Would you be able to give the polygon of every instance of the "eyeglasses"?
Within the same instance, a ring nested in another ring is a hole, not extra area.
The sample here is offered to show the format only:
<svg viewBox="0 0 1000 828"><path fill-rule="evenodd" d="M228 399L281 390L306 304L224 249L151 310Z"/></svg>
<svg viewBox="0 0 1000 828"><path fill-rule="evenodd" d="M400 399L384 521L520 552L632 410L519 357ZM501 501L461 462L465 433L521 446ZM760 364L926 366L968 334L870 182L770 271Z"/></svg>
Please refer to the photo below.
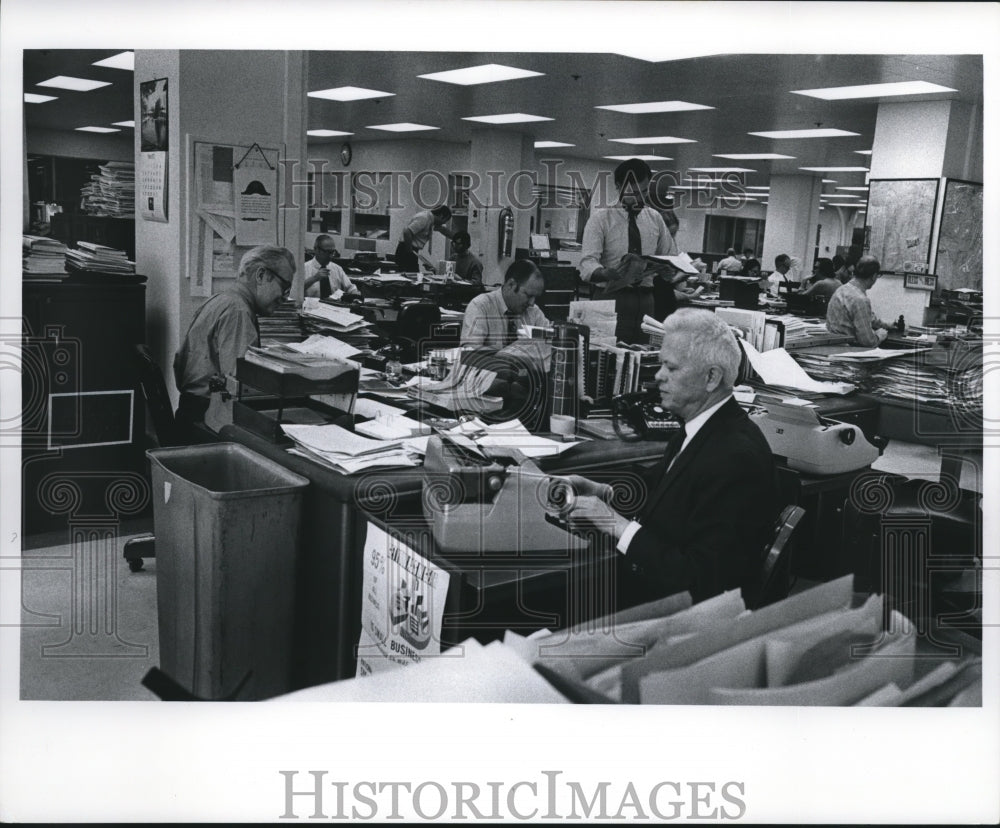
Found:
<svg viewBox="0 0 1000 828"><path fill-rule="evenodd" d="M279 274L271 268L265 267L264 269L280 283L282 290L282 296L286 298L289 294L292 287L292 281L287 281Z"/></svg>

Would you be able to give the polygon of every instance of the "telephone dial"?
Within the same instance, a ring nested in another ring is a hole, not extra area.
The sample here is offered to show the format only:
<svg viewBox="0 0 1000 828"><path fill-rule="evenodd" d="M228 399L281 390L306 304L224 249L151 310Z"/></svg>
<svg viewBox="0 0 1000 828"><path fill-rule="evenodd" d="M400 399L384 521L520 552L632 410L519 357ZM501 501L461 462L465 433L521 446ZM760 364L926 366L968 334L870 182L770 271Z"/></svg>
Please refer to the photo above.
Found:
<svg viewBox="0 0 1000 828"><path fill-rule="evenodd" d="M612 424L616 434L620 439L628 441L645 440L667 440L682 426L674 415L661 405L659 393L656 389L648 389L641 392L613 397L612 402Z"/></svg>

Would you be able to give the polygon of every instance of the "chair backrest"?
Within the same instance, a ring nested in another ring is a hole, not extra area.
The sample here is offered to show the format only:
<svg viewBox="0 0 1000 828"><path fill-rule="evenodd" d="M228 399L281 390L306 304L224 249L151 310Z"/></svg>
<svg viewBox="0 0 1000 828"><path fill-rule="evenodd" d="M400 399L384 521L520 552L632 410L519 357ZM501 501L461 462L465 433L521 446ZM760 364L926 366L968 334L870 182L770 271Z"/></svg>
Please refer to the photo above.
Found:
<svg viewBox="0 0 1000 828"><path fill-rule="evenodd" d="M169 396L162 372L145 345L136 343L133 348L135 366L141 387L160 447L175 446L181 444L176 426Z"/></svg>
<svg viewBox="0 0 1000 828"><path fill-rule="evenodd" d="M432 337L432 331L441 322L441 312L438 305L428 302L414 302L403 305L397 317L393 338L397 343L403 346L407 354L405 361L411 361L422 358L420 351L422 342L427 343Z"/></svg>
<svg viewBox="0 0 1000 828"><path fill-rule="evenodd" d="M789 505L784 508L776 521L774 534L766 550L752 602L751 609L757 609L787 597L791 586L791 565L793 550L792 542L797 528L805 514L805 510L801 506Z"/></svg>

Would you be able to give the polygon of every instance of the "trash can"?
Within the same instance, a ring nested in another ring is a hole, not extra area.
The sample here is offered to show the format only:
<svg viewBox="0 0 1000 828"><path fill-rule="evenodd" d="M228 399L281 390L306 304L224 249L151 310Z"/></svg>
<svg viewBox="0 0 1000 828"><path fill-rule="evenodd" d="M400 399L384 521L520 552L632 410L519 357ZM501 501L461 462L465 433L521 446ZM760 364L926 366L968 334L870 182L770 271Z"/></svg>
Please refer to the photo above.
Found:
<svg viewBox="0 0 1000 828"><path fill-rule="evenodd" d="M309 480L235 442L149 450L153 487L160 668L184 688L205 699L265 699L291 690L291 661L296 564L298 557L302 494ZM251 677L233 694L249 673Z"/></svg>

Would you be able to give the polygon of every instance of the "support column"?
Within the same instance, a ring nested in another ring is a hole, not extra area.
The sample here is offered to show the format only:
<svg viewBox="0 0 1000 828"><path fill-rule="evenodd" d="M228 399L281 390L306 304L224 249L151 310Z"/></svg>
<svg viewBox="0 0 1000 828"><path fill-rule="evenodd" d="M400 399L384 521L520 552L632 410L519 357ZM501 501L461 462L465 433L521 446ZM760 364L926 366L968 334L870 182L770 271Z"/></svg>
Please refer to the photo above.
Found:
<svg viewBox="0 0 1000 828"><path fill-rule="evenodd" d="M801 278L808 276L811 270L816 230L819 220L820 195L822 188L821 175L776 175L771 177L766 218L762 265L765 270L773 270L775 257L782 253L801 259L803 272L799 274Z"/></svg>
<svg viewBox="0 0 1000 828"><path fill-rule="evenodd" d="M471 171L479 177L479 186L474 188L470 195L469 216L469 232L473 240L473 251L481 258L484 268L484 284L499 284L512 260L515 247L528 247L530 218L533 213L532 189L535 166L533 141L530 137L514 132L485 129L474 131L471 150ZM499 229L499 215L503 207L510 207L514 215L514 238L510 256L501 256L498 251Z"/></svg>

